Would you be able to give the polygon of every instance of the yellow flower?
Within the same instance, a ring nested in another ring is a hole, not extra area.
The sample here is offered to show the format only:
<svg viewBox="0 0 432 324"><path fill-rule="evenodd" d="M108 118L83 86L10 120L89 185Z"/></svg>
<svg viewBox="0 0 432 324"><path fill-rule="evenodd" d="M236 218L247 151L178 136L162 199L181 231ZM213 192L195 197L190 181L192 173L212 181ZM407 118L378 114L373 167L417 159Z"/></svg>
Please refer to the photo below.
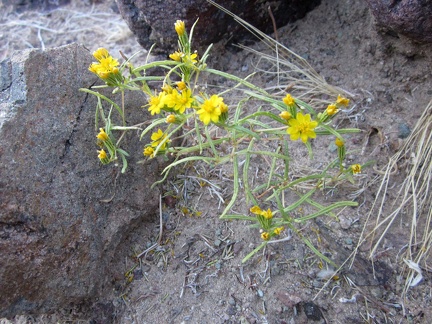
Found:
<svg viewBox="0 0 432 324"><path fill-rule="evenodd" d="M261 235L261 237L263 240L268 241L270 238L270 236L268 232L263 232Z"/></svg>
<svg viewBox="0 0 432 324"><path fill-rule="evenodd" d="M161 88L162 90L165 94L169 94L172 93L173 89L170 85L165 83Z"/></svg>
<svg viewBox="0 0 432 324"><path fill-rule="evenodd" d="M175 123L176 121L176 116L172 114L168 115L166 118L166 122L169 123Z"/></svg>
<svg viewBox="0 0 432 324"><path fill-rule="evenodd" d="M107 158L107 156L106 152L102 149L103 150L97 151L99 153L98 158L101 160L103 160Z"/></svg>
<svg viewBox="0 0 432 324"><path fill-rule="evenodd" d="M289 125L287 132L290 136L290 139L294 141L298 140L300 138L305 144L309 138L316 138L316 134L314 130L318 125L318 122L311 120L310 114L303 115L301 112L297 112L296 118L292 118L288 121Z"/></svg>
<svg viewBox="0 0 432 324"><path fill-rule="evenodd" d="M326 111L329 117L330 116L331 116L337 113L338 111L338 109L336 105L332 104L331 104L327 107Z"/></svg>
<svg viewBox="0 0 432 324"><path fill-rule="evenodd" d="M339 147L343 147L344 145L344 141L339 138L336 138L335 143L336 146Z"/></svg>
<svg viewBox="0 0 432 324"><path fill-rule="evenodd" d="M185 90L187 87L186 83L184 81L180 81L176 83L178 90L181 91Z"/></svg>
<svg viewBox="0 0 432 324"><path fill-rule="evenodd" d="M119 71L117 67L119 64L117 60L110 56L106 57L102 57L99 63L92 63L89 68L90 71L98 75L100 78L105 80L109 78L110 74L115 74L119 73Z"/></svg>
<svg viewBox="0 0 432 324"><path fill-rule="evenodd" d="M182 58L184 63L194 64L198 62L198 54L195 52L194 54L186 55L185 54Z"/></svg>
<svg viewBox="0 0 432 324"><path fill-rule="evenodd" d="M361 169L362 169L360 164L353 164L355 165L351 165L351 170L353 174L356 174L361 173Z"/></svg>
<svg viewBox="0 0 432 324"><path fill-rule="evenodd" d="M108 134L105 132L103 128L100 128L100 131L96 137L100 140L104 142L108 140L109 138Z"/></svg>
<svg viewBox="0 0 432 324"><path fill-rule="evenodd" d="M185 32L185 25L184 21L178 20L175 23L175 29L178 35L178 36L182 36Z"/></svg>
<svg viewBox="0 0 432 324"><path fill-rule="evenodd" d="M283 100L283 101L287 106L291 106L295 105L295 101L293 97L289 94L287 94Z"/></svg>
<svg viewBox="0 0 432 324"><path fill-rule="evenodd" d="M181 52L177 51L169 55L170 58L175 61L180 62L181 62L182 58L185 55Z"/></svg>
<svg viewBox="0 0 432 324"><path fill-rule="evenodd" d="M254 207L250 208L250 212L257 215L261 215L262 211L260 207L258 206L252 206Z"/></svg>
<svg viewBox="0 0 432 324"><path fill-rule="evenodd" d="M287 121L292 118L292 117L291 113L287 111L284 111L280 113L279 116L280 117L283 119Z"/></svg>
<svg viewBox="0 0 432 324"><path fill-rule="evenodd" d="M206 125L208 125L211 121L215 123L219 122L219 118L222 113L221 106L223 103L223 98L218 96L219 95L212 95L209 99L205 100L201 107L201 109L197 111L198 116L199 114L199 119Z"/></svg>
<svg viewBox="0 0 432 324"><path fill-rule="evenodd" d="M103 149L99 151L96 151L99 153L98 156L99 159L102 164L108 164L110 162L108 157L105 151Z"/></svg>
<svg viewBox="0 0 432 324"><path fill-rule="evenodd" d="M171 94L167 95L166 101L165 101L167 106L173 109L183 114L186 109L187 108L191 108L192 105L194 101L194 98L192 97L192 93L190 89L186 89L180 93L176 90L172 90Z"/></svg>
<svg viewBox="0 0 432 324"><path fill-rule="evenodd" d="M345 106L345 107L349 105L350 100L341 96L342 95L338 95L338 99L337 97L336 103L340 105Z"/></svg>
<svg viewBox="0 0 432 324"><path fill-rule="evenodd" d="M148 111L150 111L151 115L158 114L159 114L162 108L164 107L165 103L166 95L164 92L160 92L158 96L151 96L148 102L148 107L149 105Z"/></svg>
<svg viewBox="0 0 432 324"><path fill-rule="evenodd" d="M161 145L160 149L162 150L165 149L169 140L166 140L167 136L161 129L157 129L159 130L151 135L151 139L153 142L151 143L151 147L157 147L160 143L165 142Z"/></svg>
<svg viewBox="0 0 432 324"><path fill-rule="evenodd" d="M275 235L280 235L280 234L284 229L284 227L279 227L275 229L274 232Z"/></svg>
<svg viewBox="0 0 432 324"><path fill-rule="evenodd" d="M273 217L272 210L271 212L270 208L266 211L262 211L261 214L265 219L270 219Z"/></svg>
<svg viewBox="0 0 432 324"><path fill-rule="evenodd" d="M154 155L154 149L151 147L145 147L144 151L143 152L144 156L153 157Z"/></svg>
<svg viewBox="0 0 432 324"><path fill-rule="evenodd" d="M101 59L108 58L110 56L109 52L104 48L98 48L93 54L94 57L99 61L103 60Z"/></svg>

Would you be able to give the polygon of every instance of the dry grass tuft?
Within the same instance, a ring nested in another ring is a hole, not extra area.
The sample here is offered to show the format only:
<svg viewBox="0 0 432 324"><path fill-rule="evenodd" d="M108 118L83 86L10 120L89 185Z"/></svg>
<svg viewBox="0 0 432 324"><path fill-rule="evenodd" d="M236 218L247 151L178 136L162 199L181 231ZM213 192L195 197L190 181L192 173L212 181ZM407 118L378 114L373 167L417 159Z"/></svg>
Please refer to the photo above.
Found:
<svg viewBox="0 0 432 324"><path fill-rule="evenodd" d="M40 12L31 10L19 13L13 10L11 6L1 5L0 22L0 61L11 55L13 51L31 48L39 48L43 49L60 46L76 42L88 47L91 51L104 44L110 44L109 47L117 47L116 44L122 43L128 38L134 38L131 33L121 15L105 7L101 10L102 4L96 4L90 5L82 0L78 0L63 8L61 7L48 12ZM122 45L122 50L128 52Z"/></svg>
<svg viewBox="0 0 432 324"><path fill-rule="evenodd" d="M242 49L256 55L259 59L256 65L256 71L269 77L269 79L276 80L276 85L264 89L279 96L284 95L289 92L295 97L314 106L326 104L339 94L352 98L354 95L340 88L328 84L320 74L302 57L292 51L275 39L262 32L255 27L211 0L206 0L210 3L234 18L237 22L245 28L260 41L264 48L263 50L259 50L243 45L237 45Z"/></svg>
<svg viewBox="0 0 432 324"><path fill-rule="evenodd" d="M432 100L418 121L414 129L399 152L391 158L383 174L381 183L377 192L376 198L367 218L366 225L363 230L362 236L359 244L367 239L375 242L372 246L370 252L370 258L374 258L381 243L388 233L390 228L398 219L402 222L402 216L407 215L410 226L409 240L401 251L404 262L403 274L407 274L403 293L404 297L410 288L418 284L422 277L422 269L430 272L432 268L428 265L431 255L432 233L432 192L431 188L432 172ZM393 176L398 174L398 170L402 170L406 166L406 175L391 209L391 213L386 216L383 208L387 203L387 193L392 185ZM375 223L372 232L367 233L366 227L370 220Z"/></svg>

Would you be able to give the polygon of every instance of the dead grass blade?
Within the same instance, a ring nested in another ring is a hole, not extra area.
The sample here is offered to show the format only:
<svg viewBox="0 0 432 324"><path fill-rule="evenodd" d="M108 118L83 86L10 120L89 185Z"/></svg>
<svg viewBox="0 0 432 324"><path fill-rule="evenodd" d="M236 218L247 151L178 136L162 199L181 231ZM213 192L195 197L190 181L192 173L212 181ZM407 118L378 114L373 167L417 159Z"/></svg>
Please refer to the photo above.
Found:
<svg viewBox="0 0 432 324"><path fill-rule="evenodd" d="M432 100L418 121L414 129L399 152L391 157L382 176L382 180L372 207L368 215L358 246L367 239L371 239L374 243L371 248L369 257L373 259L381 243L396 220L401 218L403 213L409 216L410 229L409 237L403 257L405 262L403 271L406 275L405 288L402 295L406 295L409 288L419 283L419 272L415 269L428 268L427 263L431 256L432 230L431 226L432 218L432 192L430 187L432 178ZM384 213L384 207L387 203L387 193L395 174L394 170L402 170L398 164L408 165L405 179L401 185L391 213L385 217ZM370 220L375 222L374 228L368 233L366 228ZM411 264L417 266L407 266Z"/></svg>
<svg viewBox="0 0 432 324"><path fill-rule="evenodd" d="M264 89L276 94L285 94L289 91L297 98L302 100L311 104L316 103L328 103L326 96L333 98L339 94L349 97L354 97L354 95L340 88L329 85L314 69L304 58L292 51L276 40L259 30L255 27L211 0L206 0L210 3L234 18L237 22L249 31L253 35L259 39L264 46L264 50L259 50L243 45L237 45L244 50L253 53L259 58L256 66L256 70L265 75L271 75L277 81L277 85Z"/></svg>

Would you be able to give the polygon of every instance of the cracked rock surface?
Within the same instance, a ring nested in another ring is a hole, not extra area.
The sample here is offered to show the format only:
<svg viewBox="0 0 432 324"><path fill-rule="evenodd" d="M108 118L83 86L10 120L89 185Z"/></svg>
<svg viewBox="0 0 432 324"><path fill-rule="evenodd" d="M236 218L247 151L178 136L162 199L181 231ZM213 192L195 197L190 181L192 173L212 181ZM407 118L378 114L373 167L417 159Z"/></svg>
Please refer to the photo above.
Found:
<svg viewBox="0 0 432 324"><path fill-rule="evenodd" d="M118 177L120 168L113 165L102 167L97 158L94 119L96 100L78 89L88 87L98 81L87 69L92 59L91 53L76 43L67 46L46 50L29 50L16 53L1 63L0 122L0 292L0 317L11 317L16 314L49 312L73 304L82 305L83 309L103 309L86 302L106 295L116 287L116 279L122 279L119 257L129 247L121 245L125 238L154 216L158 206L158 190L149 190L157 174L157 163L135 164L141 157L141 143L128 144L127 137L125 149L131 153L127 175ZM145 99L141 93L133 97L127 97L126 104L129 109L126 117L127 121L132 123L143 118L140 107Z"/></svg>

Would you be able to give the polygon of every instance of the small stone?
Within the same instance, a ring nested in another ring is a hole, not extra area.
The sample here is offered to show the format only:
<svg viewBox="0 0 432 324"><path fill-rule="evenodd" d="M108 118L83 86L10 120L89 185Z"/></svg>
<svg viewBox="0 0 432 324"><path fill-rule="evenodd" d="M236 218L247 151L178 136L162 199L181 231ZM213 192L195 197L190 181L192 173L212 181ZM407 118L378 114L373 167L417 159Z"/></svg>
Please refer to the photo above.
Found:
<svg viewBox="0 0 432 324"><path fill-rule="evenodd" d="M346 230L349 229L352 223L353 222L349 219L342 216L341 215L339 223L342 229Z"/></svg>
<svg viewBox="0 0 432 324"><path fill-rule="evenodd" d="M320 308L315 304L311 302L307 302L303 304L304 311L308 319L316 321L320 320L322 316Z"/></svg>
<svg viewBox="0 0 432 324"><path fill-rule="evenodd" d="M222 243L221 240L217 239L214 241L214 246L219 247L221 244Z"/></svg>
<svg viewBox="0 0 432 324"><path fill-rule="evenodd" d="M232 297L230 297L228 301L229 304L233 306L237 305L236 304L236 302L234 298Z"/></svg>
<svg viewBox="0 0 432 324"><path fill-rule="evenodd" d="M345 242L347 245L352 245L353 244L353 240L351 238L347 238L346 237Z"/></svg>
<svg viewBox="0 0 432 324"><path fill-rule="evenodd" d="M405 123L400 123L398 127L398 137L402 139L404 139L408 137L410 135L411 131L410 127Z"/></svg>
<svg viewBox="0 0 432 324"><path fill-rule="evenodd" d="M257 291L257 295L261 298L265 297L264 296L264 292L262 290L258 289Z"/></svg>

